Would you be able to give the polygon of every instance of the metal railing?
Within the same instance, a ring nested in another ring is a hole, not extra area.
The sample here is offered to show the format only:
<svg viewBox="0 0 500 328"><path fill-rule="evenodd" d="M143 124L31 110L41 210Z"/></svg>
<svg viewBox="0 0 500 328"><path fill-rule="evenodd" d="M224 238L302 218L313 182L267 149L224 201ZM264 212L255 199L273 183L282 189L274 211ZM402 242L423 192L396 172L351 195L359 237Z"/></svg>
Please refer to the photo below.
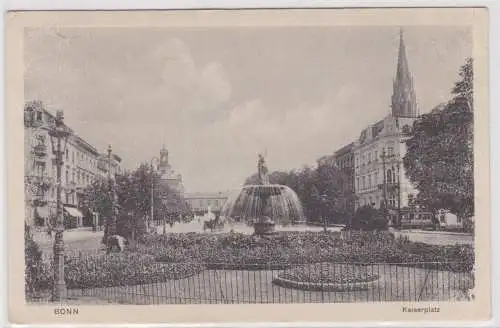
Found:
<svg viewBox="0 0 500 328"><path fill-rule="evenodd" d="M202 263L192 261L169 263L155 261L153 257L127 254L126 259L121 258L124 254L111 255L83 254L73 254L66 257L66 279L69 302L83 303L154 304L198 304L215 303L219 304L272 303L388 302L400 301L448 301L467 300L469 290L474 287L474 277L465 264L452 262L386 263L300 263L296 264L284 263ZM28 303L50 302L50 273L45 283L38 276L38 288L27 287L26 298ZM43 259L50 272L50 258Z"/></svg>

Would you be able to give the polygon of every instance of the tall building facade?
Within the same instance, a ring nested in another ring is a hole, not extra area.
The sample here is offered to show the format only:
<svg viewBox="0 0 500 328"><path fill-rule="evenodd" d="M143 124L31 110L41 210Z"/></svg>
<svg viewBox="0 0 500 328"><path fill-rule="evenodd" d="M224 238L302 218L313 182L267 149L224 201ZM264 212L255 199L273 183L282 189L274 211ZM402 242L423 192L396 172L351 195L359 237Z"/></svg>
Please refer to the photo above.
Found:
<svg viewBox="0 0 500 328"><path fill-rule="evenodd" d="M398 209L408 206L409 198L416 194L416 191L406 177L402 161L406 151L406 139L410 137L412 126L419 114L412 77L407 60L403 34L401 30L396 73L393 86L393 92L391 100L391 113L381 120L364 129L354 144L355 172L355 190L357 201L357 206L372 205L378 208L385 205L390 209Z"/></svg>
<svg viewBox="0 0 500 328"><path fill-rule="evenodd" d="M209 207L212 212L219 212L221 211L229 196L229 193L225 192L221 192L205 193L198 192L194 193L186 193L184 197L190 208L195 214L201 214L206 213Z"/></svg>
<svg viewBox="0 0 500 328"><path fill-rule="evenodd" d="M333 156L334 162L337 168L341 171L345 178L342 182L341 187L341 192L344 197L344 202L342 205L345 211L352 214L355 210L356 199L355 192L355 187L354 183L355 179L354 154L354 143L350 143L335 152Z"/></svg>
<svg viewBox="0 0 500 328"><path fill-rule="evenodd" d="M57 170L52 142L48 133L48 127L54 123L55 117L45 109L43 103L36 101L30 101L25 104L24 113L24 165L25 187L25 222L31 227L42 227L47 225L49 218L56 216L56 186ZM68 227L76 227L84 225L84 214L79 207L80 197L85 188L105 175L100 164L100 155L96 148L70 129L71 134L67 141L63 156L64 163L61 169L61 184L62 188L61 199L64 208L65 220Z"/></svg>

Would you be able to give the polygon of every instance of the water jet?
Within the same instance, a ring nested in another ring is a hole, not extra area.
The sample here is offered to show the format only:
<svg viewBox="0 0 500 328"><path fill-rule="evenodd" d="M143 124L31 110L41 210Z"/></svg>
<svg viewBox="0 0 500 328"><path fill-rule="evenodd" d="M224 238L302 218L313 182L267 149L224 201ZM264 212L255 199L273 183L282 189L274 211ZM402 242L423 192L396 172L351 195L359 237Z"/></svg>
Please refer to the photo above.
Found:
<svg viewBox="0 0 500 328"><path fill-rule="evenodd" d="M304 220L304 217L301 203L295 192L289 187L285 185L271 184L269 180L268 170L263 156L259 154L257 167L258 175L258 183L256 184L243 186L241 190L227 201L221 212L224 217L249 223L253 226L255 235L263 236L276 234L275 225L286 225L295 222L300 222Z"/></svg>

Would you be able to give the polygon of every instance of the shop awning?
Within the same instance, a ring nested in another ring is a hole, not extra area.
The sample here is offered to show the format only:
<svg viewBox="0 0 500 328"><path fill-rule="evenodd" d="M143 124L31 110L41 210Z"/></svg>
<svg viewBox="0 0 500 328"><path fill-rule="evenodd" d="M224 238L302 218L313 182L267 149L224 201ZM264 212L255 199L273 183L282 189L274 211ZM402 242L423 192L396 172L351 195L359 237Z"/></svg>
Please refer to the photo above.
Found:
<svg viewBox="0 0 500 328"><path fill-rule="evenodd" d="M83 217L82 213L77 209L72 207L64 207L65 211L71 216L81 218Z"/></svg>
<svg viewBox="0 0 500 328"><path fill-rule="evenodd" d="M49 210L48 206L43 206L39 207L36 207L36 215L41 218L45 219L49 218Z"/></svg>

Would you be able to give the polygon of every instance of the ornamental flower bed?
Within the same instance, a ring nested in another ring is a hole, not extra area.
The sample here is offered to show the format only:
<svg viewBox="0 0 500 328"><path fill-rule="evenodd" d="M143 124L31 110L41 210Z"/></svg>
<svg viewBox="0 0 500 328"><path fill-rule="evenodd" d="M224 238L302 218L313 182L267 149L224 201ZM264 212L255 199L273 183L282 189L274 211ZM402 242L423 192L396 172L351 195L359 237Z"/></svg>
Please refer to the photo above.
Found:
<svg viewBox="0 0 500 328"><path fill-rule="evenodd" d="M422 266L435 269L458 271L471 271L474 261L474 249L468 245L443 246L397 241L390 232L360 232L345 234L334 232L284 232L272 237L261 237L236 233L218 234L200 234L196 233L157 235L146 236L139 244L131 247L131 251L153 256L155 260L167 263L182 262L189 259L203 263L210 269L232 269L247 270L280 269L299 264L325 262L369 264L376 263L395 263L403 265Z"/></svg>
<svg viewBox="0 0 500 328"><path fill-rule="evenodd" d="M107 255L103 254L99 255L95 254L82 256L67 256L65 260L65 279L67 288L71 289L78 288L94 288L121 286L127 286L163 282L190 277L203 271L206 268L199 262L194 262L185 260L181 263L160 263L155 260L153 256L135 253L117 253ZM36 286L36 291L50 290L52 287L52 280L53 272L50 258L48 258L42 263L43 267L43 274L39 279L44 282Z"/></svg>
<svg viewBox="0 0 500 328"><path fill-rule="evenodd" d="M379 278L378 275L369 273L367 269L358 265L327 263L322 262L314 264L302 266L288 270L278 276L286 279L305 282L318 283L344 284L362 282L370 282Z"/></svg>
<svg viewBox="0 0 500 328"><path fill-rule="evenodd" d="M65 276L66 283L68 288L81 288L102 287L125 286L154 283L186 278L201 272L205 268L198 262L166 263L158 263L153 256L122 253L107 255L76 258L71 258L66 261Z"/></svg>
<svg viewBox="0 0 500 328"><path fill-rule="evenodd" d="M302 266L280 273L273 283L281 286L307 290L363 290L369 288L370 284L379 279L378 275L370 273L361 266L357 265L326 263L317 263L314 264Z"/></svg>

